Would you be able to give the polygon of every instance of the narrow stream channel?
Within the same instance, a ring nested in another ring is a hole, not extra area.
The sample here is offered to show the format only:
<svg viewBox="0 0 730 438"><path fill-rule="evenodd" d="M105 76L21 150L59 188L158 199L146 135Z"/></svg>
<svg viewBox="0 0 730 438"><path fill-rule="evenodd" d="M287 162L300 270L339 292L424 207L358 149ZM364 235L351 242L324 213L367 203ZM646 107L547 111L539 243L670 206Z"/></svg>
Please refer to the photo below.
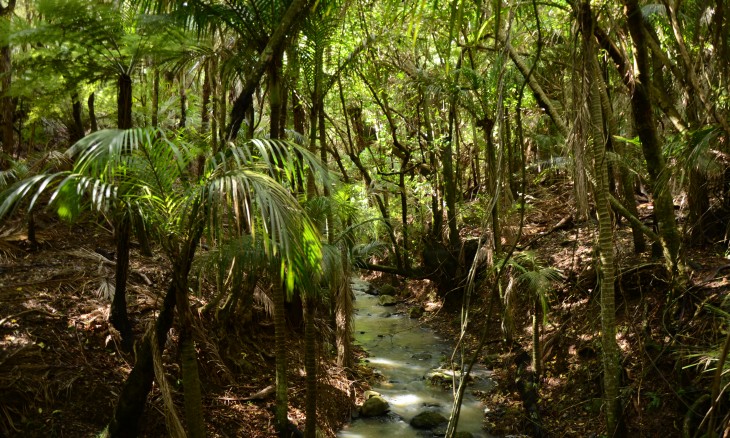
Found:
<svg viewBox="0 0 730 438"><path fill-rule="evenodd" d="M355 339L369 354L369 365L384 376L383 381L372 389L382 395L390 405L390 412L385 416L369 418L358 418L339 433L338 437L357 438L398 437L424 437L444 435L445 426L431 430L418 430L409 425L411 418L424 411L436 411L448 419L453 400L452 391L430 383L429 374L438 368L451 353L451 345L436 335L434 331L422 326L419 321L402 314L394 314L395 308L378 305L378 297L366 294L368 284L359 280L353 280L353 288L355 295ZM487 369L474 367L474 381L470 385L462 407L458 430L472 433L474 437L490 437L482 429L483 411L484 407L471 393L475 391L488 391L493 385Z"/></svg>

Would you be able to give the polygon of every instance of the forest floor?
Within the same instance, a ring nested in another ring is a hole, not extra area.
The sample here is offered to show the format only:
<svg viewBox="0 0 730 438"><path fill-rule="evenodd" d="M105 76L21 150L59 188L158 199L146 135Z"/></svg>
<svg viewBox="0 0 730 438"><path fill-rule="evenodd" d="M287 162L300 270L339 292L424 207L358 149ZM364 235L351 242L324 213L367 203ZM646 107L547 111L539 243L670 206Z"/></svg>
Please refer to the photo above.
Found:
<svg viewBox="0 0 730 438"><path fill-rule="evenodd" d="M114 249L111 231L90 221L69 225L40 214L36 216L39 247L31 248L21 222L0 231L0 436L49 437L88 437L97 435L108 422L121 387L133 363L133 355L120 352L118 333L108 324L109 294L114 275L114 261L104 256ZM712 379L710 354L717 351L727 332L726 315L720 311L730 290L730 266L722 248L711 247L687 251L690 286L671 300L659 260L633 254L630 230L625 224L617 229L617 319L623 370L621 395L626 429L620 436L653 437L693 436L710 404L700 398L708 393ZM552 437L584 437L604 435L601 395L600 313L593 258L596 225L590 221L578 224L569 221L556 228L561 219L572 216L569 187L557 184L529 201L521 243L546 265L561 269L564 279L552 292L542 334L543 373L537 384L537 411L543 432ZM273 437L273 395L249 401L244 399L274 384L273 325L262 305L254 308L256 324L233 321L213 324L201 314L198 319L198 343L209 437ZM534 423L523 407L524 386L520 390L519 356L532 351L530 304L517 294L514 343L503 343L499 305L487 316L488 293L478 288L472 314L474 323L465 339L470 350L478 343L477 335L487 323L487 340L479 360L494 370L497 388L483 396L487 410L485 429L493 435L522 434L535 435ZM371 370L358 366L354 377L332 363L330 352L321 352L319 428L331 437L349 418ZM138 339L153 321L169 279L168 262L159 256L145 257L135 247L132 258L128 306ZM409 281L409 305L422 304L427 310L424 321L445 335L458 339L459 311L440 310L428 281ZM290 419L301 427L304 423L304 378L300 324L290 326ZM162 394L155 385L143 418L143 436L166 436ZM173 329L165 351L166 372L179 412L183 412L176 335ZM194 309L205 305L206 292L194 297ZM642 219L649 220L651 204L640 205ZM718 418L727 423L725 406Z"/></svg>
<svg viewBox="0 0 730 438"><path fill-rule="evenodd" d="M518 364L532 362L524 356L532 353L532 305L519 290L514 308L516 333L512 345L504 341L500 304L487 316L489 291L478 290L466 339L467 351L474 351L486 323L486 341L479 360L492 369L497 386L491 393L482 395L486 408L485 429L496 436L522 434L530 436L571 437L590 437L607 436L603 416L600 303L593 257L594 243L597 239L597 223L590 220L579 225L562 219L574 217L570 186L552 185L528 201L521 244L534 253L544 265L560 269L564 279L551 291L548 311L541 330L542 374L535 384L537 399L525 400L525 386L519 383L527 377ZM726 247L719 245L685 251L689 284L670 299L670 287L663 274L662 260L634 254L631 231L625 221L616 231L615 247L617 268L616 291L617 336L623 371L620 394L623 410L624 429L615 435L622 437L684 437L703 436L699 427L709 408L708 396L719 351L726 338L730 314L726 313L730 291L730 265L725 255ZM426 314L429 324L452 339L458 339L460 331L460 311L440 310ZM730 437L728 408L724 402L715 422ZM411 303L427 303L434 295L417 284ZM651 203L639 205L641 220L651 225ZM527 411L534 401L538 415L530 416Z"/></svg>
<svg viewBox="0 0 730 438"><path fill-rule="evenodd" d="M133 355L121 351L118 332L108 323L110 296L114 280L113 239L109 230L89 221L70 225L36 214L38 248L31 248L22 223L3 229L0 268L0 437L96 437L108 423L122 385L135 361ZM204 397L204 408L209 437L274 437L273 416L274 397L271 390L252 400L245 399L274 384L273 323L262 306L255 306L254 318L264 322L245 324L235 321L213 323L211 318L198 313L196 338ZM153 322L169 282L168 261L159 256L146 257L133 248L128 291L128 307L138 340ZM349 376L331 360L331 354L322 353L319 383L319 428L329 437L351 418L351 409L362 390L359 380ZM303 325L289 327L289 382L290 420L302 429L304 421ZM166 436L163 399L155 384L143 416L140 435L150 437ZM179 415L183 413L177 337L173 328L163 355L167 377ZM207 294L192 297L194 309L202 309Z"/></svg>

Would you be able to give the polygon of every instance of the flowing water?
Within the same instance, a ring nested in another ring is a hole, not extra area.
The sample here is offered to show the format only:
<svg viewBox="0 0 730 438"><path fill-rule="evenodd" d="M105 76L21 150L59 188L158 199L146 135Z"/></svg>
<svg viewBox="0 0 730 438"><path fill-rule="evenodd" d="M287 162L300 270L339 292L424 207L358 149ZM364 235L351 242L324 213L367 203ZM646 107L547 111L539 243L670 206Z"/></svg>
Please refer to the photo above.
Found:
<svg viewBox="0 0 730 438"><path fill-rule="evenodd" d="M390 414L381 417L356 419L337 435L341 437L354 438L397 437L422 437L435 436L433 432L414 429L408 423L418 413L427 410L437 411L448 419L453 400L452 391L430 383L428 375L440 366L451 354L451 345L414 319L410 319L408 315L394 314L396 308L379 306L377 296L365 294L368 284L355 279L353 286L355 297L355 340L369 353L368 364L384 377L383 381L373 388L390 403ZM458 430L471 432L475 437L490 437L482 429L484 407L471 393L475 391L488 391L493 385L487 369L475 367L472 373L474 380L468 388L462 407Z"/></svg>

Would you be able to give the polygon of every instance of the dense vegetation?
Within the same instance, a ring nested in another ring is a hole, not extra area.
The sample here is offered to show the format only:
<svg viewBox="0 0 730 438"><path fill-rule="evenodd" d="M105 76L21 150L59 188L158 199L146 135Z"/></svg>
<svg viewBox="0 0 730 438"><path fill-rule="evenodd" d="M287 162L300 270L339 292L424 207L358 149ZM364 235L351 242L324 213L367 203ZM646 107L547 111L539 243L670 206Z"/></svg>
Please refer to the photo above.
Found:
<svg viewBox="0 0 730 438"><path fill-rule="evenodd" d="M102 281L110 299L110 332L129 367L116 391L114 407L103 415L109 436L134 436L152 427L140 422L155 381L169 435L198 437L223 431L207 416L206 388L233 386L233 375L256 375L256 362L231 346L233 336L254 340L272 322L275 371L275 430L289 431L289 355L301 356L306 397L301 426L310 438L331 422L321 419L323 375L340 368L349 379L358 377L351 338L352 300L349 279L355 269L408 285L427 280L444 312L433 318L456 320L461 370L501 353L506 378L516 380L525 411L515 430L544 435L549 414L538 400L561 386L571 406L599 398L600 420L583 429L609 436L648 435L720 436L728 431L727 356L730 345L725 281L715 279L727 266L730 207L730 94L728 0L642 3L637 0L537 2L470 1L218 0L159 1L11 0L0 3L0 185L5 267L17 272L2 283L1 335L0 374L12 375L14 360L44 342L24 335L24 317L57 317L36 306L38 297L62 285L36 281L20 302L22 259L51 250L38 235L51 224L104 230L113 258L98 250L109 271ZM1 434L34 433L44 420L42 406L11 377L0 379ZM572 395L556 362L559 350L583 358L600 357L594 394ZM139 278L145 279L155 299L142 327L137 304ZM600 317L581 329L566 310L582 302ZM637 421L664 407L662 419L675 421L658 431ZM455 404L447 435L453 435L465 386L456 381ZM161 270L154 283L140 273L140 260ZM635 356L648 359L636 372ZM72 381L57 391L72 392Z"/></svg>

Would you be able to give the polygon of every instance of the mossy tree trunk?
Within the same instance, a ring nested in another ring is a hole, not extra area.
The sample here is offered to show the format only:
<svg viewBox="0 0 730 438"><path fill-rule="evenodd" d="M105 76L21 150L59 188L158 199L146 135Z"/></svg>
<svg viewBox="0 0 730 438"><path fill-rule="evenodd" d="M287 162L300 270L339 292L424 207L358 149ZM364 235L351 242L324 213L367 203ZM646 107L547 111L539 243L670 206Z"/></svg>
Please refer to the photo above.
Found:
<svg viewBox="0 0 730 438"><path fill-rule="evenodd" d="M642 149L650 179L654 204L654 212L657 222L660 239L668 271L674 283L681 277L680 252L680 235L677 226L672 197L665 160L662 151L661 142L656 130L656 125L650 96L651 84L651 76L648 51L646 46L643 14L637 0L624 0L625 12L634 48L636 70L631 103L635 127L642 145Z"/></svg>
<svg viewBox="0 0 730 438"><path fill-rule="evenodd" d="M589 120L590 125L589 132L593 153L595 185L594 190L595 201L599 224L598 247L599 245L601 278L600 282L601 330L604 393L606 408L607 436L614 436L619 427L620 419L619 379L620 373L619 351L616 339L615 302L614 289L615 271L613 245L613 232L609 199L608 167L603 129L603 119L598 81L599 74L594 47L590 3L586 0L581 7L584 56L586 68L586 78L585 94L588 100Z"/></svg>

